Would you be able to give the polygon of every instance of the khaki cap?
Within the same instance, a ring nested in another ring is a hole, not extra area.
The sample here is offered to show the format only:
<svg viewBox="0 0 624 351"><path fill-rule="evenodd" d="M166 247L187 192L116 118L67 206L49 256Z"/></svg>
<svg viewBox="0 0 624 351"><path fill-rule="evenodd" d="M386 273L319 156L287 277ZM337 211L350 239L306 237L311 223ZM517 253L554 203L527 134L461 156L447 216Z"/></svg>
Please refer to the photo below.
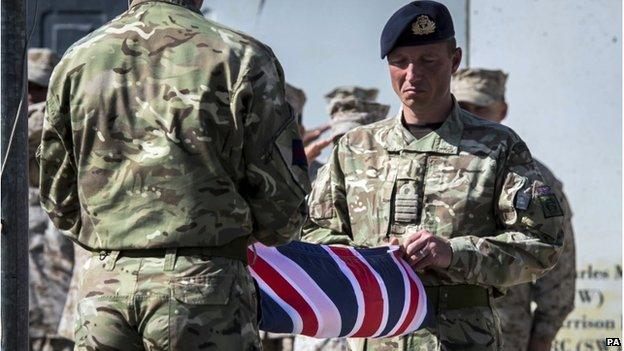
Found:
<svg viewBox="0 0 624 351"><path fill-rule="evenodd" d="M47 88L53 70L58 61L57 55L51 50L47 48L32 48L28 50L28 81Z"/></svg>
<svg viewBox="0 0 624 351"><path fill-rule="evenodd" d="M488 106L495 102L505 102L505 86L507 78L507 74L500 70L474 69L460 69L452 76L451 87L451 91L455 97L459 102L468 102L480 106Z"/></svg>
<svg viewBox="0 0 624 351"><path fill-rule="evenodd" d="M354 98L359 100L370 101L375 101L377 97L378 93L378 89L374 88L364 88L357 86L341 86L332 90L325 95L325 98L328 104L328 113L332 114L333 106L333 102L335 102L347 98Z"/></svg>
<svg viewBox="0 0 624 351"><path fill-rule="evenodd" d="M385 119L391 106L371 101L362 100L353 97L349 97L344 99L333 101L333 110L330 123L332 131L332 138L342 135L355 128L360 126L370 124Z"/></svg>
<svg viewBox="0 0 624 351"><path fill-rule="evenodd" d="M303 113L303 109L307 99L304 91L285 82L285 99L291 106L295 114L299 119Z"/></svg>

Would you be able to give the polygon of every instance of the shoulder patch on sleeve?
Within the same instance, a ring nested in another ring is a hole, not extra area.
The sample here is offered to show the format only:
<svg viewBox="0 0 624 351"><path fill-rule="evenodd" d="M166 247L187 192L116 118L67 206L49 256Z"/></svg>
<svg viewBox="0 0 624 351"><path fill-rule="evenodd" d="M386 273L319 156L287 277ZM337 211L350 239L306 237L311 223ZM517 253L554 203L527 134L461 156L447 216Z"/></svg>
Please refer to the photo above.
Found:
<svg viewBox="0 0 624 351"><path fill-rule="evenodd" d="M521 191L519 191L516 195L515 203L514 205L516 209L524 211L528 209L531 201L531 196L525 192Z"/></svg>
<svg viewBox="0 0 624 351"><path fill-rule="evenodd" d="M563 216L563 212L561 207L552 189L548 186L540 186L535 189L535 195L537 199L540 204L543 214L545 218Z"/></svg>

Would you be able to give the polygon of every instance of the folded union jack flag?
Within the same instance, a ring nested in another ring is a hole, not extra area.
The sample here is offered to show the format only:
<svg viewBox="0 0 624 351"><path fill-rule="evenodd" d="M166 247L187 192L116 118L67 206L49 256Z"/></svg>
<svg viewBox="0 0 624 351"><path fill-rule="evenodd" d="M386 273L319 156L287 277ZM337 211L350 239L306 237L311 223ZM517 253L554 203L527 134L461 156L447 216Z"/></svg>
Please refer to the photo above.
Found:
<svg viewBox="0 0 624 351"><path fill-rule="evenodd" d="M427 313L427 303L424 287L412 268L403 260L397 246L360 249L295 242L279 247L268 247L258 243L248 249L249 269L260 289L261 330L277 333L301 334L318 338L343 337L388 337L404 335L419 329Z"/></svg>

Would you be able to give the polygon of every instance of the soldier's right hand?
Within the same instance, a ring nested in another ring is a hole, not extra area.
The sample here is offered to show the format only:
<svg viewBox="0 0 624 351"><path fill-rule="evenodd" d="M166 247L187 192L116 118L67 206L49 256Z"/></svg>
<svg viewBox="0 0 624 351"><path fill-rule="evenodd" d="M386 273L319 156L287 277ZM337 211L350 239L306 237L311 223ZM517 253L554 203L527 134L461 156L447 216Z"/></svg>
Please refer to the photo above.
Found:
<svg viewBox="0 0 624 351"><path fill-rule="evenodd" d="M309 131L306 131L304 135L303 134L302 139L304 146L308 146L311 143L315 141L322 135L332 127L329 125L323 125L321 126L316 128Z"/></svg>

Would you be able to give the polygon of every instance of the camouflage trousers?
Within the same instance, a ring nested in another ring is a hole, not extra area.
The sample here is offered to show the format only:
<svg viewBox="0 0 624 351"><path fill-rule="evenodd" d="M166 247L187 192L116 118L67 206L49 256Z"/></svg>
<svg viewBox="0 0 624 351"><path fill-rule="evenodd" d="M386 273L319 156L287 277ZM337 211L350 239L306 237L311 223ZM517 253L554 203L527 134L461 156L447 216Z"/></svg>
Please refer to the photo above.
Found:
<svg viewBox="0 0 624 351"><path fill-rule="evenodd" d="M99 257L95 255L89 258L80 287L75 336L76 350L185 350L261 350L257 321L257 304L254 283L245 266L241 261L221 257L179 256L169 253L164 257L114 257L119 253L114 251L110 254Z"/></svg>
<svg viewBox="0 0 624 351"><path fill-rule="evenodd" d="M497 351L501 350L500 324L497 316L491 307L475 307L443 310L437 313L435 327L427 328L399 338L379 339L349 339L350 348L354 351L404 351L454 351L458 350L469 351Z"/></svg>
<svg viewBox="0 0 624 351"><path fill-rule="evenodd" d="M73 341L67 339L62 337L39 337L35 338L30 338L29 345L29 351L70 351L74 349L74 345Z"/></svg>

